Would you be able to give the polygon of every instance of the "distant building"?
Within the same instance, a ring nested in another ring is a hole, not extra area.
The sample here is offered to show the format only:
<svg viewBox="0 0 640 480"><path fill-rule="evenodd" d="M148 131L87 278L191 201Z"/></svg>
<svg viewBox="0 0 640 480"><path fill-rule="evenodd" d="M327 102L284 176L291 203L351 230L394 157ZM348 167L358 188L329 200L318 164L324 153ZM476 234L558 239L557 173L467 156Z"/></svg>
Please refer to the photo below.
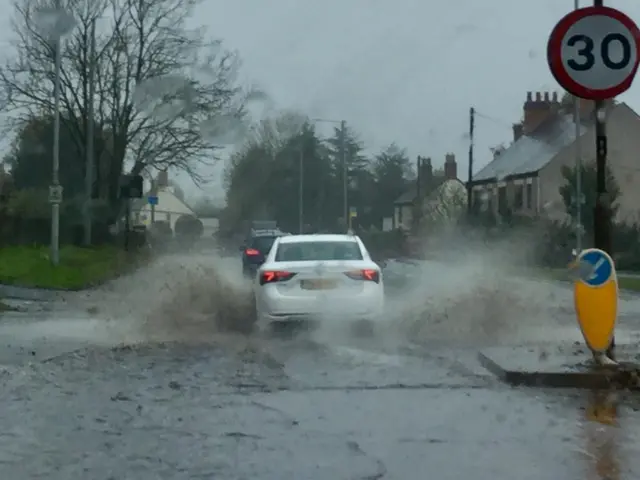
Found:
<svg viewBox="0 0 640 480"><path fill-rule="evenodd" d="M444 169L439 173L434 171L430 158L422 158L420 162L418 177L414 184L394 202L394 208L393 227L409 230L414 226L414 215L419 201L423 217L437 217L443 219L457 215L461 207L466 205L467 194L465 184L459 180L457 172L457 164L454 154L450 153L445 156Z"/></svg>
<svg viewBox="0 0 640 480"><path fill-rule="evenodd" d="M175 230L175 224L179 217L186 215L197 217L193 209L177 196L175 189L169 184L167 171L161 171L158 175L151 188L142 198L134 202L132 210L132 221L133 225L143 225L149 227L152 222L152 215L155 221L163 221L169 223L172 229ZM158 198L157 206L153 207L153 211L148 199L154 196Z"/></svg>
<svg viewBox="0 0 640 480"><path fill-rule="evenodd" d="M559 99L557 93L528 92L523 107L523 120L513 125L513 142L504 150L497 150L492 161L474 175L472 184L473 202L486 202L489 209L496 213L508 211L515 214L533 216L542 214L553 219L562 220L566 218L565 207L559 191L565 180L561 174L562 166L574 167L576 156L576 126L574 122L571 98ZM637 162L640 157L640 118L627 104L610 102L607 106L608 163L618 183L621 191L617 221L636 221L640 208L640 169ZM583 100L581 104L580 146L584 165L595 160L594 102ZM592 184L582 188L596 188Z"/></svg>

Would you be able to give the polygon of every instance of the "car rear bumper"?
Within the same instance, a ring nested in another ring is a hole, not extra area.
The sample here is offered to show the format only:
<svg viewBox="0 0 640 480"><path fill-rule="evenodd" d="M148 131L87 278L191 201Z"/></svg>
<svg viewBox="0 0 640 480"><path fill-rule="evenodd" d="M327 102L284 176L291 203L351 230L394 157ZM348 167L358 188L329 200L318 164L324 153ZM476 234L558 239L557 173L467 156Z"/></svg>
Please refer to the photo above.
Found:
<svg viewBox="0 0 640 480"><path fill-rule="evenodd" d="M259 320L267 322L307 320L314 320L321 321L331 319L349 320L366 319L375 320L381 317L384 309L384 297L380 286L376 284L375 288L368 288L356 295L341 295L319 294L315 297L300 297L280 295L274 289L266 288L259 297L257 306Z"/></svg>

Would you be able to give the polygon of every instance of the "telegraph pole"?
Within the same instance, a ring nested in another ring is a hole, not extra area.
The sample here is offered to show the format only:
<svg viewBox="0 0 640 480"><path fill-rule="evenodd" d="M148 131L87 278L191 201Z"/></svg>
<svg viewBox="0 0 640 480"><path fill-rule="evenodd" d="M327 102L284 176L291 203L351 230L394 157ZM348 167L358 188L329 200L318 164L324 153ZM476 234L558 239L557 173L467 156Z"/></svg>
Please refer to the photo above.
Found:
<svg viewBox="0 0 640 480"><path fill-rule="evenodd" d="M93 188L94 166L94 107L95 85L95 27L96 22L94 17L91 24L90 43L89 73L88 76L89 87L88 102L86 110L87 114L86 160L85 183L85 191L86 197L84 213L84 244L89 247L92 242L92 206Z"/></svg>
<svg viewBox="0 0 640 480"><path fill-rule="evenodd" d="M345 228L349 229L350 220L348 216L349 215L348 206L348 168L346 158L346 123L344 120L340 122L340 147L341 159L343 171L343 212L345 223Z"/></svg>
<svg viewBox="0 0 640 480"><path fill-rule="evenodd" d="M471 215L473 206L472 191L473 172L474 152L474 138L475 116L475 110L472 106L469 112L469 146L468 171L467 194L467 206L468 214Z"/></svg>

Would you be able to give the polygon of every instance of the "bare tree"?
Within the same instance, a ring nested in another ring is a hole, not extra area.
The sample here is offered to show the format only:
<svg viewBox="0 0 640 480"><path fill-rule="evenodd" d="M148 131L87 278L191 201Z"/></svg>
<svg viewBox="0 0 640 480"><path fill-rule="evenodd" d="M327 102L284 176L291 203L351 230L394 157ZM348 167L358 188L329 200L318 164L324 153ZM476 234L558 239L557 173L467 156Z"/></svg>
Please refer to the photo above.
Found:
<svg viewBox="0 0 640 480"><path fill-rule="evenodd" d="M96 82L94 105L97 135L106 137L97 158L108 163L110 177L119 176L127 165L134 175L153 167L160 170L171 167L187 172L197 184L205 180L198 167L215 162L221 139L244 125L247 92L238 86L236 74L239 64L237 55L224 49L219 41L210 39L203 29L189 29L186 24L200 0L61 0L64 10L54 9L55 0L16 0L12 26L14 55L0 70L0 86L5 92L4 109L8 116L10 129L21 126L36 116L49 115L53 110L54 63L55 53L52 38L59 34L55 29L72 19L75 27L62 43L61 70L61 120L73 135L79 151L84 151L89 95L89 68L94 65ZM95 58L90 58L91 27L97 21ZM60 15L55 21L42 21L56 12Z"/></svg>
<svg viewBox="0 0 640 480"><path fill-rule="evenodd" d="M432 224L452 224L456 222L465 211L467 203L467 195L465 187L462 183L455 180L448 180L438 187L426 201L423 208L423 218L425 222Z"/></svg>
<svg viewBox="0 0 640 480"><path fill-rule="evenodd" d="M251 134L248 138L247 145L260 145L274 152L278 151L284 147L290 139L300 134L305 124L310 122L308 117L296 111L282 111L272 116L265 118L253 127Z"/></svg>

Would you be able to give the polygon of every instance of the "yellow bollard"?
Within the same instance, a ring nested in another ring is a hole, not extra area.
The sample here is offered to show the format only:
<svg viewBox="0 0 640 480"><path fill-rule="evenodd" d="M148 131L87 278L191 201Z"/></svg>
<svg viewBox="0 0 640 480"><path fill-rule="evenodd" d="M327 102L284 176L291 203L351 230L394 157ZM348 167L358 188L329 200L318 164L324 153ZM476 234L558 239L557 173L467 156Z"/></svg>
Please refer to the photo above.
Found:
<svg viewBox="0 0 640 480"><path fill-rule="evenodd" d="M617 319L618 305L618 284L613 259L605 252L598 249L588 249L581 252L574 263L574 268L579 269L579 274L574 283L574 300L577 319L587 346L596 354L605 354L612 341Z"/></svg>

